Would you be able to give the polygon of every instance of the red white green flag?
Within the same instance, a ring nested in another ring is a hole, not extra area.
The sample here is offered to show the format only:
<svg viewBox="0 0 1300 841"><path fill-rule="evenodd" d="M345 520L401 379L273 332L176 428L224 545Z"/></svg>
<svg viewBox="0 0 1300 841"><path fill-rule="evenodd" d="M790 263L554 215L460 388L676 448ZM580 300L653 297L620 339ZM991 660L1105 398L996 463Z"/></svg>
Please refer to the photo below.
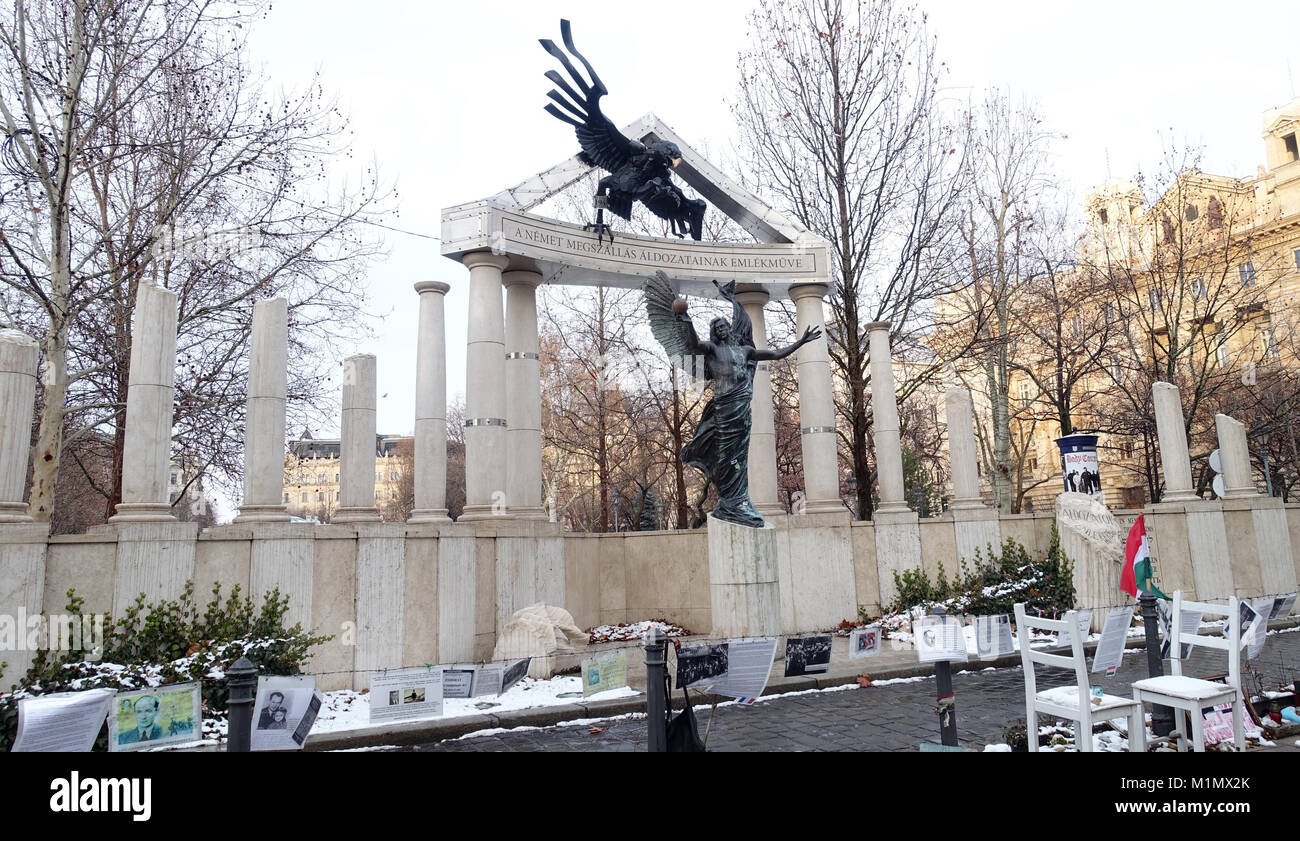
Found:
<svg viewBox="0 0 1300 841"><path fill-rule="evenodd" d="M1152 582L1153 572L1149 555L1149 545L1144 522L1144 515L1139 515L1128 534L1125 547L1125 563L1121 576L1120 589L1136 599L1139 590L1150 591L1158 597L1168 599Z"/></svg>

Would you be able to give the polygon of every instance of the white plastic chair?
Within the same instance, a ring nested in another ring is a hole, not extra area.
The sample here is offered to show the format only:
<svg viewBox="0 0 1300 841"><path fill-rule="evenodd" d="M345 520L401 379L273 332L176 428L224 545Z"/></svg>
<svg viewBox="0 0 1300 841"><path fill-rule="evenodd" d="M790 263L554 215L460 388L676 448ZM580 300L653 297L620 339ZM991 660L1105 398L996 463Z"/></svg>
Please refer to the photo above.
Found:
<svg viewBox="0 0 1300 841"><path fill-rule="evenodd" d="M1171 674L1137 681L1132 684L1136 699L1141 703L1161 704L1177 710L1175 730L1170 734L1179 750L1183 750L1187 739L1187 730L1183 728L1184 714L1190 721L1191 736L1195 751L1205 751L1202 710L1226 703L1231 703L1233 712L1233 740L1237 750L1245 750L1243 722L1244 708L1240 679L1240 627L1238 619L1239 601L1234 596L1224 605L1183 600L1182 591L1175 591L1173 598L1170 644L1171 658L1178 658L1183 644L1226 650L1228 658L1228 685L1182 675L1181 659L1171 659ZM1202 615L1227 616L1229 629L1228 636L1181 633L1182 610L1200 611Z"/></svg>
<svg viewBox="0 0 1300 841"><path fill-rule="evenodd" d="M1027 616L1022 602L1014 606L1025 681L1027 734L1029 751L1038 752L1038 713L1053 715L1076 722L1075 739L1077 750L1088 753L1093 750L1093 722L1125 716L1129 721L1129 743L1131 752L1145 752L1145 725L1141 703L1132 698L1103 695L1099 704L1092 704L1086 659L1076 613L1071 609L1059 621ZM1036 691L1035 663L1074 670L1077 685ZM1071 655L1053 654L1032 649L1029 641L1033 630L1053 632L1070 641Z"/></svg>

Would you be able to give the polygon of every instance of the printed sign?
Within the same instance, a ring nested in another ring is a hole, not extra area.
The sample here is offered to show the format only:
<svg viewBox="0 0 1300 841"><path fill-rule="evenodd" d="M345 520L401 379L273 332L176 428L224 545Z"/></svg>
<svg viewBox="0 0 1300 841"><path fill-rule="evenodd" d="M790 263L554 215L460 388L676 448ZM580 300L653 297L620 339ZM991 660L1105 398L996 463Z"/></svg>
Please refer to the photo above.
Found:
<svg viewBox="0 0 1300 841"><path fill-rule="evenodd" d="M429 666L403 669L371 674L370 685L370 723L443 716L443 675L441 667Z"/></svg>
<svg viewBox="0 0 1300 841"><path fill-rule="evenodd" d="M627 685L627 674L626 651L621 651L595 658L584 660L581 665L584 697L608 690L620 688Z"/></svg>
<svg viewBox="0 0 1300 841"><path fill-rule="evenodd" d="M114 700L113 712L108 716L110 752L140 750L202 740L201 685L198 681L129 692L119 692Z"/></svg>
<svg viewBox="0 0 1300 841"><path fill-rule="evenodd" d="M875 656L880 653L881 628L877 626L869 626L855 629L851 632L849 642L849 653L850 659L857 659Z"/></svg>

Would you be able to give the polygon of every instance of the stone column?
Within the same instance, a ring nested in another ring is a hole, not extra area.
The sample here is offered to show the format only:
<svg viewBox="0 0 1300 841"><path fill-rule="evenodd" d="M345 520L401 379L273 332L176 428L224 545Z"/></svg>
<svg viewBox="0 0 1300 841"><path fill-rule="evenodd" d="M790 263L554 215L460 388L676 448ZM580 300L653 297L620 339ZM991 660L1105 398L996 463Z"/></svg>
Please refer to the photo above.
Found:
<svg viewBox="0 0 1300 841"><path fill-rule="evenodd" d="M32 523L32 518L28 514L24 494L31 450L30 433L33 418L39 348L35 340L19 330L0 329L0 430L3 434L0 438L0 523Z"/></svg>
<svg viewBox="0 0 1300 841"><path fill-rule="evenodd" d="M508 258L487 252L471 252L461 259L470 271L470 293L467 338L467 378L465 432L466 460L466 504L461 520L485 519L504 512L507 457L504 324L502 301L502 272L509 264Z"/></svg>
<svg viewBox="0 0 1300 841"><path fill-rule="evenodd" d="M1254 497L1258 495L1252 478L1246 431L1244 424L1224 414L1215 414L1215 421L1225 488L1224 498Z"/></svg>
<svg viewBox="0 0 1300 841"><path fill-rule="evenodd" d="M376 453L376 394L377 380L375 355L365 354L348 357L344 362L340 455L340 505L332 519L333 523L377 522L381 519L374 500Z"/></svg>
<svg viewBox="0 0 1300 841"><path fill-rule="evenodd" d="M407 523L431 523L450 522L446 507L446 473L447 469L445 295L451 289L448 284L435 281L424 281L414 284L420 300L416 369L416 404L414 470L414 506Z"/></svg>
<svg viewBox="0 0 1300 841"><path fill-rule="evenodd" d="M872 429L878 478L879 512L887 513L907 511L908 507L905 500L898 410L896 401L889 334L890 322L873 322L866 325L869 336L869 347L873 419Z"/></svg>
<svg viewBox="0 0 1300 841"><path fill-rule="evenodd" d="M141 284L138 289L132 333L123 462L122 499L109 523L174 521L168 497L168 476L172 426L177 317L177 294L157 286Z"/></svg>
<svg viewBox="0 0 1300 841"><path fill-rule="evenodd" d="M945 402L950 461L954 498L952 508L965 508L984 507L980 490L977 461L977 449L973 428L973 413L971 396L965 388L955 386L947 389Z"/></svg>
<svg viewBox="0 0 1300 841"><path fill-rule="evenodd" d="M506 290L506 333L505 356L507 467L507 503L509 516L527 519L546 519L546 511L542 504L541 425L540 368L536 299L536 287L542 283L541 273L534 271L507 271L501 277Z"/></svg>
<svg viewBox="0 0 1300 841"><path fill-rule="evenodd" d="M281 297L255 303L253 313L248 386L245 446L244 498L235 522L266 521L289 521L283 498L286 418L288 332L287 327L287 301Z"/></svg>
<svg viewBox="0 0 1300 841"><path fill-rule="evenodd" d="M839 476L835 429L834 396L824 324L823 297L828 291L825 284L806 284L792 287L789 292L796 304L798 334L802 335L808 326L822 327L823 335L815 341L805 344L797 353L800 423L807 512L838 511L844 508L839 496Z"/></svg>
<svg viewBox="0 0 1300 841"><path fill-rule="evenodd" d="M773 396L770 378L769 362L759 362L754 378L752 404L752 424L748 458L750 498L761 515L768 517L786 513L779 502L775 442ZM737 292L737 301L742 305L752 324L755 346L760 349L768 349L763 308L771 296L764 289L759 289Z"/></svg>
<svg viewBox="0 0 1300 841"><path fill-rule="evenodd" d="M1152 388L1152 397L1156 419L1161 461L1165 482L1165 490L1161 498L1161 503L1168 503L1198 500L1193 490L1192 478L1184 420L1178 388L1171 383L1157 381Z"/></svg>

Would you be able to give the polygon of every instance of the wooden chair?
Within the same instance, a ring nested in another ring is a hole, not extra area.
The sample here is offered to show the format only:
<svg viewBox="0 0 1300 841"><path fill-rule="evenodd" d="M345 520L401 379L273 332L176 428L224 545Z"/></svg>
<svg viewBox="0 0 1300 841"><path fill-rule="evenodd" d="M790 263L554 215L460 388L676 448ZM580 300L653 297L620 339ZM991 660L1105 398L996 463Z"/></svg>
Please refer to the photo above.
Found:
<svg viewBox="0 0 1300 841"><path fill-rule="evenodd" d="M1129 719L1129 743L1131 752L1145 752L1145 725L1142 705L1132 698L1103 695L1100 704L1092 704L1086 659L1075 610L1070 610L1059 621L1027 616L1023 603L1017 603L1014 607L1025 680L1026 712L1028 748L1032 753L1038 750L1038 713L1058 716L1075 722L1075 740L1078 751L1089 752L1093 750L1092 732L1094 722L1124 716ZM1034 663L1074 670L1076 685L1037 691ZM1035 630L1053 632L1070 641L1071 652L1070 656L1033 650L1030 645L1031 632Z"/></svg>
<svg viewBox="0 0 1300 841"><path fill-rule="evenodd" d="M1234 596L1224 605L1183 600L1182 591L1175 591L1173 598L1170 644L1171 657L1178 657L1183 644L1226 650L1228 659L1228 685L1221 683L1183 676L1181 659L1170 659L1172 674L1137 681L1132 684L1136 699L1141 703L1161 704L1175 709L1175 729L1170 735L1180 751L1184 749L1189 731L1183 727L1184 714L1190 721L1190 732L1195 751L1205 751L1202 710L1230 702L1233 710L1233 740L1237 750L1244 750L1244 706L1240 678L1240 624L1238 620L1239 601ZM1202 615L1227 616L1229 628L1228 636L1181 633L1182 610L1200 611Z"/></svg>

